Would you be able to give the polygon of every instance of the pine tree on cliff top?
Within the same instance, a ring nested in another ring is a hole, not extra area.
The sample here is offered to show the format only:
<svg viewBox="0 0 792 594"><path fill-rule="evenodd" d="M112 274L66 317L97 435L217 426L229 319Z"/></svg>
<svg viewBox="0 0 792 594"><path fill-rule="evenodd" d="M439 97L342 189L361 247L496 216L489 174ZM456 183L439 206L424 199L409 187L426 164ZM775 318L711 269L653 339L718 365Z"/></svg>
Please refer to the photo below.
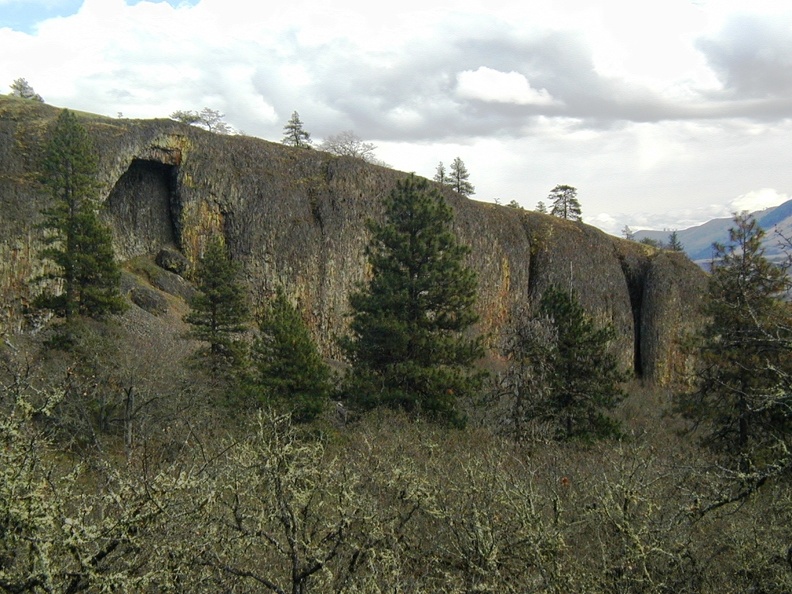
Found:
<svg viewBox="0 0 792 594"><path fill-rule="evenodd" d="M291 117L283 129L284 135L282 143L287 145L306 148L311 146L312 142L309 132L304 129L304 125L297 111L294 111Z"/></svg>
<svg viewBox="0 0 792 594"><path fill-rule="evenodd" d="M580 203L577 197L577 192L576 188L566 185L556 185L547 197L552 205L550 212L551 215L568 220L578 221L582 221L582 211Z"/></svg>
<svg viewBox="0 0 792 594"><path fill-rule="evenodd" d="M468 197L475 193L475 187L469 180L470 175L464 163L458 156L453 161L450 167L450 171L448 175L449 185L458 193L464 196Z"/></svg>

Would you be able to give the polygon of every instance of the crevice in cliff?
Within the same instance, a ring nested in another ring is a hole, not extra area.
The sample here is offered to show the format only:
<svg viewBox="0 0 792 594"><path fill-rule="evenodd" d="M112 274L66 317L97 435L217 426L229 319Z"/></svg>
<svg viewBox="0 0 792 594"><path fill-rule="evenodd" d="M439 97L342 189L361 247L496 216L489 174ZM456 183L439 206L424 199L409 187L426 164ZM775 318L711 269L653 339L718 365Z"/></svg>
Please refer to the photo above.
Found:
<svg viewBox="0 0 792 594"><path fill-rule="evenodd" d="M118 180L109 195L107 202L107 208L114 225L114 241L120 256L127 258L152 252L164 246L180 246L180 240L177 223L181 207L178 185L178 165L145 159L133 159L128 169Z"/></svg>
<svg viewBox="0 0 792 594"><path fill-rule="evenodd" d="M636 377L641 378L644 374L642 354L641 350L642 340L641 332L642 324L641 322L642 318L643 298L646 270L639 268L637 269L629 264L624 256L619 256L620 263L625 277L628 289L633 320L633 370Z"/></svg>

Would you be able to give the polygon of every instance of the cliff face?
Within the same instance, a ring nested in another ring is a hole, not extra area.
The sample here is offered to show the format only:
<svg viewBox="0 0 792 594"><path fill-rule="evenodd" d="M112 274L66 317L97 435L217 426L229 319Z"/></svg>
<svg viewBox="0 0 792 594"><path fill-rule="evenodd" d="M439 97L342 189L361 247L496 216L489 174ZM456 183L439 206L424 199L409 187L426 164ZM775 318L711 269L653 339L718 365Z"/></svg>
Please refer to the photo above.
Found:
<svg viewBox="0 0 792 594"><path fill-rule="evenodd" d="M298 300L324 351L333 357L335 338L345 330L348 293L365 275L366 220L382 216L382 199L404 173L312 150L295 149L249 137L219 136L167 120L116 120L86 115L83 121L100 153L102 197L105 201L104 216L113 229L116 250L121 259L155 253L164 247L177 247L193 262L210 234L223 232L234 257L242 263L253 296L282 284ZM445 195L455 212L455 225L461 240L472 247L470 263L479 275L481 319L478 330L490 336L493 347L516 313L552 283L575 289L590 312L618 329L620 357L646 378L666 383L685 365L675 339L693 323L704 284L704 274L688 260L607 235L591 227L539 214L468 200L446 190ZM58 110L38 103L2 97L0 101L0 297L3 307L0 327L7 331L20 327L20 315L30 294L28 281L40 272L37 257L39 212L47 199L36 179L48 130Z"/></svg>

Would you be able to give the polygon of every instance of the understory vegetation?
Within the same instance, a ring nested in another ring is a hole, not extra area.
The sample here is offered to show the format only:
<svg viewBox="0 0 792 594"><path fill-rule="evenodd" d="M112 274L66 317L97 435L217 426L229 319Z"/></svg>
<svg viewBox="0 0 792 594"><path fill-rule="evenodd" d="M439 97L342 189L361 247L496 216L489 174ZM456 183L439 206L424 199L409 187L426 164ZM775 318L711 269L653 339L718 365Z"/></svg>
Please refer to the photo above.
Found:
<svg viewBox="0 0 792 594"><path fill-rule="evenodd" d="M140 360L109 367L98 359L78 369L70 359L50 356L34 361L6 348L4 353L0 462L0 589L9 592L149 591L304 592L789 592L792 587L788 527L792 518L792 497L787 480L771 481L748 497L740 497L748 476L723 466L718 457L682 432L687 426L678 417L666 416L669 394L632 385L617 415L625 427L621 439L590 442L512 440L481 418L472 418L465 429L416 420L383 408L351 420L332 410L309 424L295 424L289 415L265 407L241 416L211 404L211 394L188 374L142 377ZM106 346L107 336L91 331L94 347ZM180 389L161 392L166 382Z"/></svg>

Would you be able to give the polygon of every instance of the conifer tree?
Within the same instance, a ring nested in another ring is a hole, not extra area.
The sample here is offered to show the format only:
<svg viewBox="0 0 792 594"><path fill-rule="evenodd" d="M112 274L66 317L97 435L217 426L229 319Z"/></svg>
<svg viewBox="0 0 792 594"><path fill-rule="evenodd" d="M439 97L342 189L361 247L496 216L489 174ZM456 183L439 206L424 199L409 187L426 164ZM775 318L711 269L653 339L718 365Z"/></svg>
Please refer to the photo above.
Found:
<svg viewBox="0 0 792 594"><path fill-rule="evenodd" d="M459 157L455 158L450 167L449 178L449 185L458 193L466 197L475 193L475 187L468 181L470 176L463 161Z"/></svg>
<svg viewBox="0 0 792 594"><path fill-rule="evenodd" d="M735 226L730 229L728 244L715 244L711 270L706 311L710 321L698 335L699 372L695 391L682 397L680 401L685 412L707 428L705 442L732 458L736 458L744 469L763 459L767 464L780 452L786 452L790 445L789 433L792 428L792 347L792 311L786 297L791 284L786 268L775 265L765 258L762 243L764 232L753 217L744 212L734 218Z"/></svg>
<svg viewBox="0 0 792 594"><path fill-rule="evenodd" d="M684 247L680 240L679 240L677 231L674 230L669 234L667 246L667 249L680 252L684 251Z"/></svg>
<svg viewBox="0 0 792 594"><path fill-rule="evenodd" d="M254 384L265 400L271 399L284 404L292 411L292 417L298 421L310 421L320 414L329 399L330 389L330 370L322 359L306 325L297 309L289 301L280 288L273 299L266 305L258 323L260 334L253 347L253 361L255 368Z"/></svg>
<svg viewBox="0 0 792 594"><path fill-rule="evenodd" d="M450 185L451 181L446 170L444 163L441 160L438 164L433 180L434 181L444 186Z"/></svg>
<svg viewBox="0 0 792 594"><path fill-rule="evenodd" d="M35 91L25 78L18 78L10 85L11 91L10 95L13 96L38 102L44 102L43 98L37 93Z"/></svg>
<svg viewBox="0 0 792 594"><path fill-rule="evenodd" d="M371 223L372 239L366 251L372 274L370 282L349 297L353 312L351 325L352 337L343 344L352 364L345 391L351 402L365 409L383 405L401 408L411 413L451 422L460 422L455 400L473 394L480 385L481 377L472 370L472 365L483 354L480 341L462 335L475 321L476 278L473 272L463 262L470 249L460 244L451 229L452 212L436 189L430 189L427 181L412 176L399 182L386 200L386 218L383 224Z"/></svg>
<svg viewBox="0 0 792 594"><path fill-rule="evenodd" d="M618 423L606 415L625 397L620 387L626 376L619 368L615 355L607 347L615 337L613 326L598 327L585 311L574 294L552 286L543 294L539 304L538 317L548 323L554 336L544 362L548 397L540 414L556 422L559 436L567 439L574 438L588 439L608 437L618 434Z"/></svg>
<svg viewBox="0 0 792 594"><path fill-rule="evenodd" d="M622 230L621 232L623 237L628 240L633 241L635 240L635 236L633 231L630 227L629 225L625 225Z"/></svg>
<svg viewBox="0 0 792 594"><path fill-rule="evenodd" d="M569 220L578 221L582 221L582 213L581 206L577 197L577 192L576 188L566 185L557 185L548 196L548 200L552 203L550 214L557 217Z"/></svg>
<svg viewBox="0 0 792 594"><path fill-rule="evenodd" d="M43 227L46 232L44 240L46 246L40 256L54 264L55 270L44 276L62 282L62 291L57 293L46 288L35 302L39 307L51 310L55 315L66 319L68 326L78 315L98 318L123 311L126 305L119 292L120 271L115 261L110 232L99 220L96 210L96 179L97 159L86 131L71 112L63 110L58 118L47 149L43 167L43 182L53 198L53 203L43 211Z"/></svg>
<svg viewBox="0 0 792 594"><path fill-rule="evenodd" d="M309 132L306 131L297 111L294 111L289 120L283 129L284 135L281 143L296 147L309 147L312 143Z"/></svg>
<svg viewBox="0 0 792 594"><path fill-rule="evenodd" d="M208 347L199 352L199 356L208 357L210 373L217 379L222 379L240 366L244 358L244 347L238 336L246 329L245 323L248 319L248 309L244 295L244 291L237 279L238 267L230 258L222 237L213 237L209 241L204 254L197 266L196 276L198 293L191 302L191 310L183 319L192 326L189 337L208 343Z"/></svg>

